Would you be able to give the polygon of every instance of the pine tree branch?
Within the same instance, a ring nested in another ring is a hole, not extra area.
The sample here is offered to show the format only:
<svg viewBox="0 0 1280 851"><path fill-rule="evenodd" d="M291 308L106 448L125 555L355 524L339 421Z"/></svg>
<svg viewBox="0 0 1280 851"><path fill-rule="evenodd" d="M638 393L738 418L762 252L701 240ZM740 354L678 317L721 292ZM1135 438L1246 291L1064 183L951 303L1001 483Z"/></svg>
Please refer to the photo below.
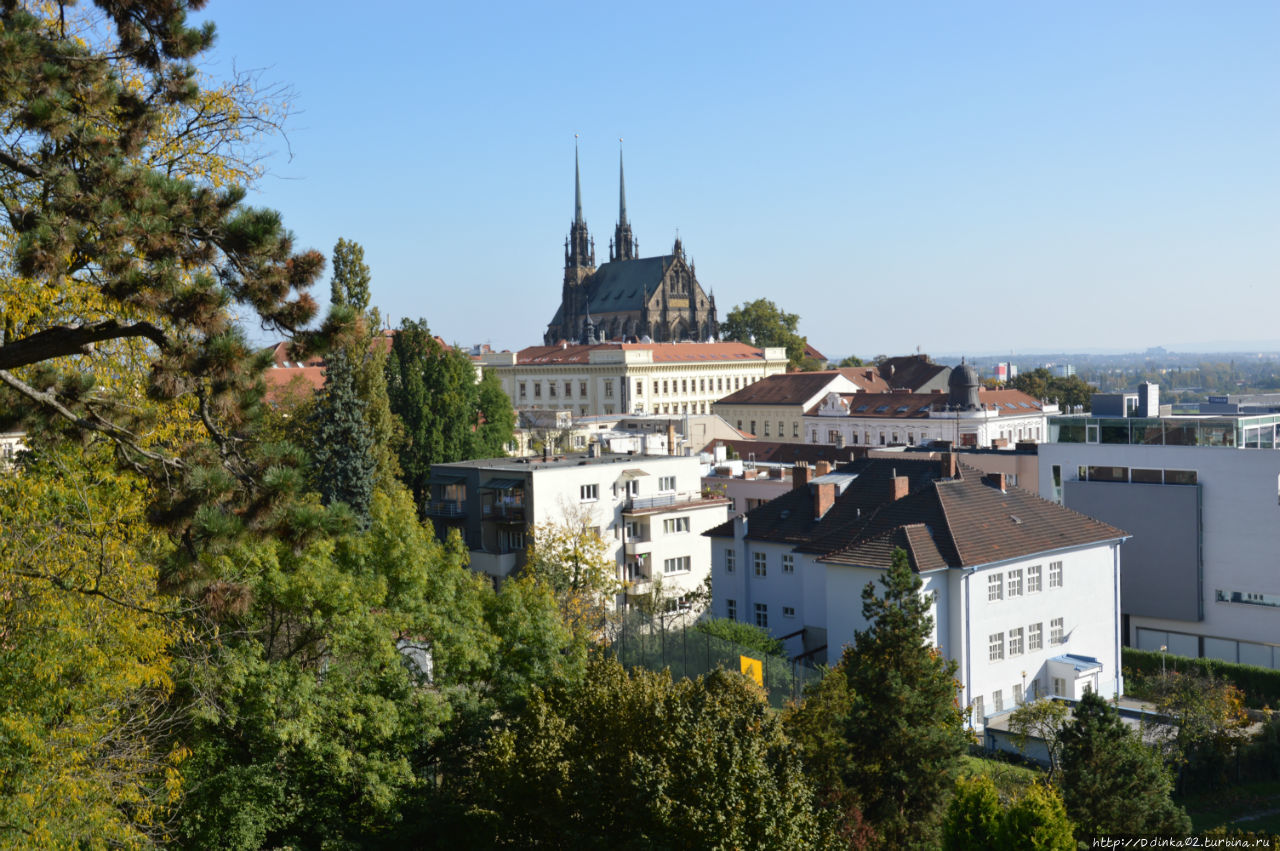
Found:
<svg viewBox="0 0 1280 851"><path fill-rule="evenodd" d="M53 393L39 391L19 379L7 370L0 368L0 381L26 397L50 409L58 415L83 431L100 433L144 457L160 464L167 469L182 471L186 469L186 464L178 459L144 449L140 446L136 435L96 414L88 418L79 415L61 402Z"/></svg>
<svg viewBox="0 0 1280 851"><path fill-rule="evenodd" d="M33 179L40 179L44 176L44 172L37 167L28 163L21 161L0 149L0 164L10 169Z"/></svg>
<svg viewBox="0 0 1280 851"><path fill-rule="evenodd" d="M110 340L143 337L163 348L168 345L168 338L158 326L148 322L139 322L124 326L116 320L112 319L84 326L62 326L44 330L25 338L0 346L0 371L29 365L58 357L88 353L88 347L95 343Z"/></svg>

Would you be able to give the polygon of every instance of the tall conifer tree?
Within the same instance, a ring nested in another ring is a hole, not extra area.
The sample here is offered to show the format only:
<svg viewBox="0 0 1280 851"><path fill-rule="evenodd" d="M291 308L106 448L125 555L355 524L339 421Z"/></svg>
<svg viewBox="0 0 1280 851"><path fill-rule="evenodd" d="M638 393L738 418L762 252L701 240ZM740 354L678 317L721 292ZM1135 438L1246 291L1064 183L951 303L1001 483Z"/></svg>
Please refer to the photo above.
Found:
<svg viewBox="0 0 1280 851"><path fill-rule="evenodd" d="M317 488L325 504L344 503L351 509L361 530L368 527L370 503L373 494L376 466L373 455L373 441L365 416L366 404L357 391L355 371L346 351L338 348L326 361L325 386L314 414L313 439L313 456Z"/></svg>

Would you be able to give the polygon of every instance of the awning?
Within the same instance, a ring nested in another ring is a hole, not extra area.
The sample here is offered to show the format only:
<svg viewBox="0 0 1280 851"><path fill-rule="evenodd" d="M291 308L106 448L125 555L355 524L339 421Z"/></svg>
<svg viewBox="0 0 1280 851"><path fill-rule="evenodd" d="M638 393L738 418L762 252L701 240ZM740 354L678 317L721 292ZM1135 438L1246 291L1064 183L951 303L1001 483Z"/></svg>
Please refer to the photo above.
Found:
<svg viewBox="0 0 1280 851"><path fill-rule="evenodd" d="M619 477L619 481L628 481L636 478L649 476L650 474L643 470L638 468L630 468L624 470Z"/></svg>
<svg viewBox="0 0 1280 851"><path fill-rule="evenodd" d="M441 474L433 474L429 480L429 484L438 485L451 485L465 482L465 476L461 475Z"/></svg>
<svg viewBox="0 0 1280 851"><path fill-rule="evenodd" d="M479 486L483 489L498 490L509 490L518 487L522 489L525 483L524 479L494 479Z"/></svg>

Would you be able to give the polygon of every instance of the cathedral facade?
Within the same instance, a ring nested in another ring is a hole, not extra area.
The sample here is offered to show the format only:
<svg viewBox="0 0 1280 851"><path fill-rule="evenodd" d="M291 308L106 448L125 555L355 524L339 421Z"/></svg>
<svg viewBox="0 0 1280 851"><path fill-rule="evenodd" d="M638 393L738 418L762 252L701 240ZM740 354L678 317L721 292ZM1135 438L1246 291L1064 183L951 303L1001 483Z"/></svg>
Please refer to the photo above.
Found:
<svg viewBox="0 0 1280 851"><path fill-rule="evenodd" d="M678 236L670 254L642 259L627 216L624 174L620 152L620 189L619 218L609 250L609 261L596 267L594 245L583 217L578 159L575 148L575 215L565 247L565 265L561 302L543 337L547 346L565 342L586 344L610 341L633 342L668 342L717 340L719 332L714 296L708 296L697 281L694 267L687 259Z"/></svg>

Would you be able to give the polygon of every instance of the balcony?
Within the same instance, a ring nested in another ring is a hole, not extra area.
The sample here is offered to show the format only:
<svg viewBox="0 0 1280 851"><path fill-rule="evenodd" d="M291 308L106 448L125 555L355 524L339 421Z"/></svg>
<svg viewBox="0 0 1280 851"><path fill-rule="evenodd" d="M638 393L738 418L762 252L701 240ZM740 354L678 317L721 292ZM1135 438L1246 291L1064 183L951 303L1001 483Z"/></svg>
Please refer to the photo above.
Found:
<svg viewBox="0 0 1280 851"><path fill-rule="evenodd" d="M426 505L426 515L435 517L458 518L466 516L466 500L433 500Z"/></svg>
<svg viewBox="0 0 1280 851"><path fill-rule="evenodd" d="M521 503L495 503L483 505L483 518L487 520L496 520L502 522L524 522L525 516L525 506Z"/></svg>
<svg viewBox="0 0 1280 851"><path fill-rule="evenodd" d="M498 553L491 553L475 550L471 550L470 555L470 567L474 570L498 578L504 578L511 575L517 567L520 554L516 552Z"/></svg>
<svg viewBox="0 0 1280 851"><path fill-rule="evenodd" d="M628 539L625 544L624 549L625 555L629 557L642 557L650 554L652 550L652 543L646 535L644 538Z"/></svg>
<svg viewBox="0 0 1280 851"><path fill-rule="evenodd" d="M675 510L697 509L729 504L729 500L722 496L704 496L700 491L690 493L671 493L648 497L633 497L627 500L623 508L624 514L647 514Z"/></svg>

